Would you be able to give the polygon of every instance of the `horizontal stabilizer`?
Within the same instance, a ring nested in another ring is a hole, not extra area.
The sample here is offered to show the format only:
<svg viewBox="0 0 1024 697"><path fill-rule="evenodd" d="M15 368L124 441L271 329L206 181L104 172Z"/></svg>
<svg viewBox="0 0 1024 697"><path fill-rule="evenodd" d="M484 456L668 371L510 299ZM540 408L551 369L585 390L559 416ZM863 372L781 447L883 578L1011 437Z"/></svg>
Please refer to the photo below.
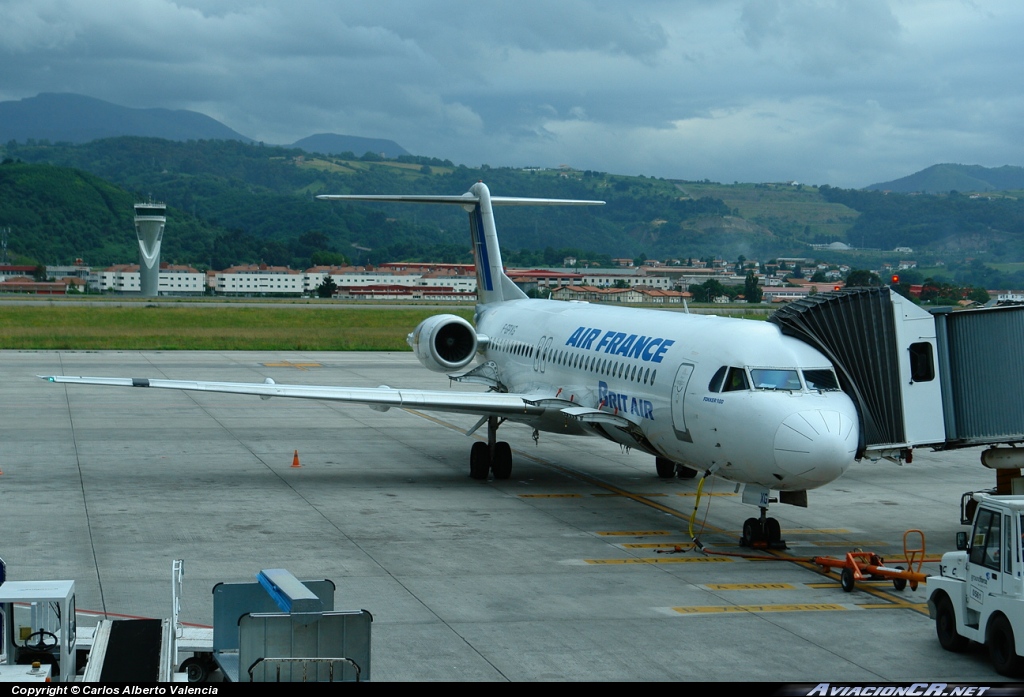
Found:
<svg viewBox="0 0 1024 697"><path fill-rule="evenodd" d="M457 196L443 195L318 195L316 199L325 200L340 200L413 203L424 203L466 205L471 206L480 201L480 197L469 193ZM605 201L595 200L581 200L491 196L490 201L492 206L529 205L545 206L558 205L604 205Z"/></svg>
<svg viewBox="0 0 1024 697"><path fill-rule="evenodd" d="M463 195L382 195L360 194L338 195L325 194L316 196L319 200L438 204L460 205L469 215L470 237L472 244L477 277L477 302L482 305L527 298L526 294L505 275L492 210L492 206L550 206L567 205L578 206L603 205L605 201L491 196L484 182L477 182Z"/></svg>

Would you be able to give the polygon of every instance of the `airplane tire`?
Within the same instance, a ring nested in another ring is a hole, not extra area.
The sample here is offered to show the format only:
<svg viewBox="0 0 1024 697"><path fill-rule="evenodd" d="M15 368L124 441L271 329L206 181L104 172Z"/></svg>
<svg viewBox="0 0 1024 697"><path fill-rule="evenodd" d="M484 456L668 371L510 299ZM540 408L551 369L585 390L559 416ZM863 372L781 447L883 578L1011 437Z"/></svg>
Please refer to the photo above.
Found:
<svg viewBox="0 0 1024 697"><path fill-rule="evenodd" d="M656 457L656 469L659 478L665 479L674 478L676 471L676 463L666 458Z"/></svg>
<svg viewBox="0 0 1024 697"><path fill-rule="evenodd" d="M494 457L491 468L496 480L506 480L510 478L512 471L512 454L510 446L507 442L496 442L494 450Z"/></svg>
<svg viewBox="0 0 1024 697"><path fill-rule="evenodd" d="M956 623L955 610L949 597L944 592L940 592L936 595L934 603L936 608L936 632L939 643L945 649L952 652L963 652L969 646L969 640L958 633L956 629Z"/></svg>
<svg viewBox="0 0 1024 697"><path fill-rule="evenodd" d="M486 480L490 468L490 456L488 444L478 441L473 443L470 455L470 477L476 480Z"/></svg>
<svg viewBox="0 0 1024 697"><path fill-rule="evenodd" d="M907 583L907 579L903 578L894 578L893 581L894 589L901 592L906 589ZM900 572L904 570L902 566L896 566L895 568L900 570Z"/></svg>
<svg viewBox="0 0 1024 697"><path fill-rule="evenodd" d="M681 479L692 479L696 477L699 471L683 465L676 465L676 475Z"/></svg>
<svg viewBox="0 0 1024 697"><path fill-rule="evenodd" d="M987 635L987 644L991 661L996 671L1002 675L1010 677L1016 677L1020 675L1024 666L1024 660L1015 653L1015 642L1012 627L1008 619L1003 614L997 614L992 618Z"/></svg>
<svg viewBox="0 0 1024 697"><path fill-rule="evenodd" d="M744 521L742 537L746 542L746 546L749 546L753 543L761 540L763 535L761 528L760 521L756 518L749 518Z"/></svg>
<svg viewBox="0 0 1024 697"><path fill-rule="evenodd" d="M781 541L781 528L777 519L771 518L767 518L765 522L765 531L764 531L767 542L774 543Z"/></svg>

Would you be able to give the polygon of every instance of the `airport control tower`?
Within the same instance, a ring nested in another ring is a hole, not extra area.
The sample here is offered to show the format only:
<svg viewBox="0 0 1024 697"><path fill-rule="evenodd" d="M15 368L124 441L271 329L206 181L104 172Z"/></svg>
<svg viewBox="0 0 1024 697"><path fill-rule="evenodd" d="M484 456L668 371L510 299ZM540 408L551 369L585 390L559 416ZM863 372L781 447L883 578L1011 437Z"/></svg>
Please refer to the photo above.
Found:
<svg viewBox="0 0 1024 697"><path fill-rule="evenodd" d="M135 214L135 224L139 246L140 286L140 294L145 297L154 297L158 296L160 261L160 252L162 237L166 222L166 204L151 202L134 204Z"/></svg>

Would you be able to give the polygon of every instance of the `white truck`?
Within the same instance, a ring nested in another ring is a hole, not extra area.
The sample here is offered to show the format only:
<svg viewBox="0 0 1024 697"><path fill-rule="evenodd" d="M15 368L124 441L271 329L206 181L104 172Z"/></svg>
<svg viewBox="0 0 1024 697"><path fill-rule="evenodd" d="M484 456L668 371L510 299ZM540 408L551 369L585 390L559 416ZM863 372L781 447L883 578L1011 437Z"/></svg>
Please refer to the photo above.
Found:
<svg viewBox="0 0 1024 697"><path fill-rule="evenodd" d="M935 620L938 640L945 649L958 652L965 650L972 640L986 645L994 668L1002 675L1018 677L1024 673L1024 557L1022 553L1022 535L1024 531L1024 496L1006 496L977 493L973 496L977 504L969 545L966 532L957 533L957 551L943 554L938 575L929 577L926 582L930 592L928 602L930 617Z"/></svg>

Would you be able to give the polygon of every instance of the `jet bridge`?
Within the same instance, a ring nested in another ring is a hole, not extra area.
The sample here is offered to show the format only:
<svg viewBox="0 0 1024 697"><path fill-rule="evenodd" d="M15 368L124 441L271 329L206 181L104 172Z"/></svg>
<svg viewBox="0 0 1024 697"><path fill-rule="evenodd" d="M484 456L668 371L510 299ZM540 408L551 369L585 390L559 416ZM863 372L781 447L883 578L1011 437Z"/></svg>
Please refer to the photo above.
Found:
<svg viewBox="0 0 1024 697"><path fill-rule="evenodd" d="M1024 334L1024 307L1002 307L952 312L943 307L933 315L887 288L853 288L806 297L778 310L768 319L784 332L817 348L833 362L842 388L855 402L860 417L861 435L857 456L909 459L912 447L923 446L941 449L1024 442Z"/></svg>

